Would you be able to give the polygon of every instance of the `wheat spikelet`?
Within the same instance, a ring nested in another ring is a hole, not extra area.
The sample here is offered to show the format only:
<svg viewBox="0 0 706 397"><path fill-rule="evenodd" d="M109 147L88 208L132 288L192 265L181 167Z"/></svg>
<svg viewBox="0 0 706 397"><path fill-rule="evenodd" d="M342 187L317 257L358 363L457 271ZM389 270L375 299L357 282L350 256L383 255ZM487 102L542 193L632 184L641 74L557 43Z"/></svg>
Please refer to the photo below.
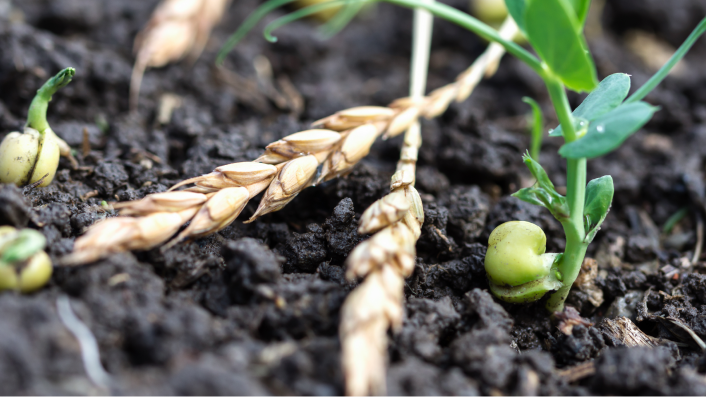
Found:
<svg viewBox="0 0 706 397"><path fill-rule="evenodd" d="M339 332L342 344L342 362L346 385L346 395L385 394L385 365L387 354L387 328L397 329L402 325L404 279L412 274L415 264L416 251L415 246L424 220L421 199L413 185L416 156L408 152L418 151L421 140L416 138L405 139L402 151L407 153L408 158L399 162L395 175L402 173L412 176L410 183L401 184L397 179L397 187L389 194L369 207L361 218L359 231L379 230L376 234L356 247L348 257L346 276L350 279L366 277L361 285L348 296L341 309L341 321ZM405 135L418 136L420 127L417 120ZM408 146L407 142L413 142L417 146Z"/></svg>
<svg viewBox="0 0 706 397"><path fill-rule="evenodd" d="M65 265L80 264L92 262L112 253L117 253L132 250L145 250L153 248L161 244L175 234L184 223L189 221L199 210L198 205L176 212L156 212L138 217L117 217L104 220L93 225L88 232L76 240L73 253L66 257Z"/></svg>
<svg viewBox="0 0 706 397"><path fill-rule="evenodd" d="M171 188L169 192L153 194L141 200L115 204L122 216L101 222L91 227L87 233L77 239L73 253L63 258L62 263L68 265L88 263L112 253L135 249L150 249L166 242L175 235L183 224L190 221L196 225L185 228L169 245L214 233L231 224L250 199L266 191L255 213L247 222L251 222L263 215L283 208L305 188L347 174L367 154L375 140L381 135L392 136L406 130L401 156L390 187L394 190L403 189L405 196L410 202L410 209L399 219L399 215L393 215L371 229L379 229L396 219L407 226L416 240L419 236L423 214L419 197L413 187L418 148L421 144L418 116L432 117L443 112L457 95L461 83L468 84L463 78L457 81L434 91L428 96L417 99L403 98L396 100L389 107L364 106L347 109L315 122L319 128L291 134L267 146L265 152L254 161L229 164L218 167L211 173L182 181ZM177 224L177 217L168 217L171 223L159 233L151 234L133 230L142 218L162 213L178 213L182 222ZM489 62L476 63L468 70L488 67ZM511 38L515 31L500 32ZM193 185L179 192L173 189ZM218 194L227 188L230 195ZM124 227L119 234L114 231Z"/></svg>
<svg viewBox="0 0 706 397"><path fill-rule="evenodd" d="M346 395L384 394L386 389L385 380L385 364L387 356L387 331L390 327L394 331L402 326L404 292L404 279L413 273L415 262L415 244L421 233L424 217L421 200L414 187L417 156L421 141L420 123L417 119L420 115L430 118L443 113L454 99L461 101L468 97L483 75L492 75L503 52L492 46L465 72L454 83L440 88L423 98L411 97L398 99L388 107L397 111L390 119L385 136L394 136L406 130L404 141L396 171L391 180L391 193L369 207L361 217L359 233L377 232L371 238L357 246L348 257L346 275L349 279L365 278L359 287L349 294L341 309L341 322L339 330L342 346L342 365L346 383ZM500 35L513 37L518 29L509 17ZM415 87L420 85L413 82L411 90L414 94ZM332 120L339 121L340 117Z"/></svg>
<svg viewBox="0 0 706 397"><path fill-rule="evenodd" d="M403 318L401 307L404 279L390 267L383 267L378 271L371 273L360 286L350 293L341 309L342 320L339 331L342 342L343 371L346 382L346 395L385 395L385 378L386 374L385 361L387 354L387 330L392 325L394 330L401 327Z"/></svg>
<svg viewBox="0 0 706 397"><path fill-rule="evenodd" d="M363 214L360 221L360 226L358 230L358 234L367 234L374 233L389 225L401 220L408 211L410 207L409 203L403 192L395 191L372 204Z"/></svg>
<svg viewBox="0 0 706 397"><path fill-rule="evenodd" d="M130 108L134 110L137 106L142 78L147 67L160 67L188 56L191 61L195 61L203 50L210 35L211 30L221 18L231 0L163 0L156 8L147 24L135 39L134 48L136 59L131 79L130 90Z"/></svg>

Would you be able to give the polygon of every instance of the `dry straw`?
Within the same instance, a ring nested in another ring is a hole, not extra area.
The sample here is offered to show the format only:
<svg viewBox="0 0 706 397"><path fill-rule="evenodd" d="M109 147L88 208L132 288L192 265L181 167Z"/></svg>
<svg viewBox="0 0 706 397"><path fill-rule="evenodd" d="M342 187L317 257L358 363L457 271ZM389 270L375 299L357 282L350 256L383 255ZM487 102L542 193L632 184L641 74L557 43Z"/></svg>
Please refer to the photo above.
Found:
<svg viewBox="0 0 706 397"><path fill-rule="evenodd" d="M193 62L199 57L207 42L212 29L222 17L231 0L162 0L153 13L149 21L135 39L134 48L136 59L131 79L130 90L130 107L134 110L137 106L143 74L148 67L160 67L188 56L189 60Z"/></svg>
<svg viewBox="0 0 706 397"><path fill-rule="evenodd" d="M229 164L216 168L212 173L189 179L174 186L171 191L149 195L142 200L115 204L121 216L107 219L91 226L87 232L76 240L74 252L63 259L64 265L76 265L92 262L115 252L150 249L168 242L187 222L192 221L169 245L215 233L231 224L243 209L249 200L264 191L262 199L256 211L247 222L252 222L260 216L281 209L292 200L305 188L349 173L355 164L368 154L373 143L381 134L385 137L396 136L416 124L419 116L432 117L446 109L452 100L461 101L467 99L457 94L463 90L469 93L478 81L472 82L468 76L476 76L475 68L484 70L503 55L497 52L493 58L482 56L454 83L445 86L418 100L404 98L396 101L388 107L366 106L347 109L313 123L318 128L292 134L267 146L265 152L255 161ZM393 179L393 188L407 188L413 182L416 150L403 149L403 158ZM418 147L421 137L415 136L416 142L405 138L405 147ZM503 27L503 37L512 37L515 32ZM173 190L189 185L184 191ZM386 204L397 205L397 200Z"/></svg>

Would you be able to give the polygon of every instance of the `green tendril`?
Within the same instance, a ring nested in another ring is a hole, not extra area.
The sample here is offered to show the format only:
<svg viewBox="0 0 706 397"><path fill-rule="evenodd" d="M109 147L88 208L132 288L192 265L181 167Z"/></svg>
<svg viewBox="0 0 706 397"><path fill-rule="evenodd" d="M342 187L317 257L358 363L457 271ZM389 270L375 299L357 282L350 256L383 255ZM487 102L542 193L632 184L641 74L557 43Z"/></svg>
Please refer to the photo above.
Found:
<svg viewBox="0 0 706 397"><path fill-rule="evenodd" d="M351 1L352 0L335 0L309 6L281 17L270 23L264 29L264 35L265 39L273 43L278 41L276 36L272 35L273 31L290 23L328 9L342 6Z"/></svg>
<svg viewBox="0 0 706 397"><path fill-rule="evenodd" d="M630 103L639 101L645 97L665 79L671 70L686 54L702 34L706 33L706 16L697 26L667 62L661 67L659 71L652 76L649 80L628 98L624 103Z"/></svg>
<svg viewBox="0 0 706 397"><path fill-rule="evenodd" d="M297 0L269 0L263 4L250 14L237 30L230 36L217 55L216 64L221 65L224 60L226 55L254 28L256 24L271 12Z"/></svg>

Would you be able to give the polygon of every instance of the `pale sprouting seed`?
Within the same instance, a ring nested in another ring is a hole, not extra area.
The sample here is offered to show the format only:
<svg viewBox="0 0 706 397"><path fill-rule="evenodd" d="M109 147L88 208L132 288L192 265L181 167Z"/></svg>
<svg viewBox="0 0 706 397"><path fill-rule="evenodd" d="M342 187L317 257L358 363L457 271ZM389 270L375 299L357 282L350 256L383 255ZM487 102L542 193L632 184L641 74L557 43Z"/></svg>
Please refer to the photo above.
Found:
<svg viewBox="0 0 706 397"><path fill-rule="evenodd" d="M0 291L7 290L16 290L23 293L28 293L36 291L45 285L49 280L53 271L51 261L48 255L43 251L39 251L18 268L7 265L0 265Z"/></svg>
<svg viewBox="0 0 706 397"><path fill-rule="evenodd" d="M42 137L39 132L27 126L23 133L13 132L7 135L0 145L0 183L13 183L19 186L31 184L42 180L41 186L47 186L53 179L58 167L60 156L59 146L52 138Z"/></svg>
<svg viewBox="0 0 706 397"><path fill-rule="evenodd" d="M13 290L23 293L33 292L44 286L49 280L53 271L52 263L49 257L43 250L46 244L46 238L36 230L28 229L18 230L10 226L1 226L0 231L0 291L7 290Z"/></svg>
<svg viewBox="0 0 706 397"><path fill-rule="evenodd" d="M46 119L48 104L57 90L69 84L75 73L74 68L65 68L58 73L41 86L33 99L29 108L27 120L23 133L17 132L11 132L5 137L0 145L0 183L13 183L19 186L34 184L40 187L49 185L53 179L58 167L60 156L67 156L75 167L77 165L75 159L71 156L70 147L52 131Z"/></svg>

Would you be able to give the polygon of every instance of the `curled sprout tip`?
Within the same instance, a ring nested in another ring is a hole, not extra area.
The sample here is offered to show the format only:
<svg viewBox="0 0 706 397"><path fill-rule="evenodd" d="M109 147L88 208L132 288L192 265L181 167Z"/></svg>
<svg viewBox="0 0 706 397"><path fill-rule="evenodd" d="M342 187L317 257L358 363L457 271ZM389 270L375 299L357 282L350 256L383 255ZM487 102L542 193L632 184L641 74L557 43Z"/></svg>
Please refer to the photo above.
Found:
<svg viewBox="0 0 706 397"><path fill-rule="evenodd" d="M53 77L48 80L38 91L39 94L46 96L51 96L59 89L69 84L75 74L75 68L71 67L67 67L59 72Z"/></svg>
<svg viewBox="0 0 706 397"><path fill-rule="evenodd" d="M343 6L351 0L334 0L309 6L281 17L273 21L266 26L263 34L266 39L271 42L276 42L277 38L271 34L273 31L290 23L328 9Z"/></svg>
<svg viewBox="0 0 706 397"><path fill-rule="evenodd" d="M216 59L216 65L222 65L226 56L255 26L258 22L272 11L296 0L269 0L263 4L247 17L247 18L242 24L228 39L219 52Z"/></svg>

